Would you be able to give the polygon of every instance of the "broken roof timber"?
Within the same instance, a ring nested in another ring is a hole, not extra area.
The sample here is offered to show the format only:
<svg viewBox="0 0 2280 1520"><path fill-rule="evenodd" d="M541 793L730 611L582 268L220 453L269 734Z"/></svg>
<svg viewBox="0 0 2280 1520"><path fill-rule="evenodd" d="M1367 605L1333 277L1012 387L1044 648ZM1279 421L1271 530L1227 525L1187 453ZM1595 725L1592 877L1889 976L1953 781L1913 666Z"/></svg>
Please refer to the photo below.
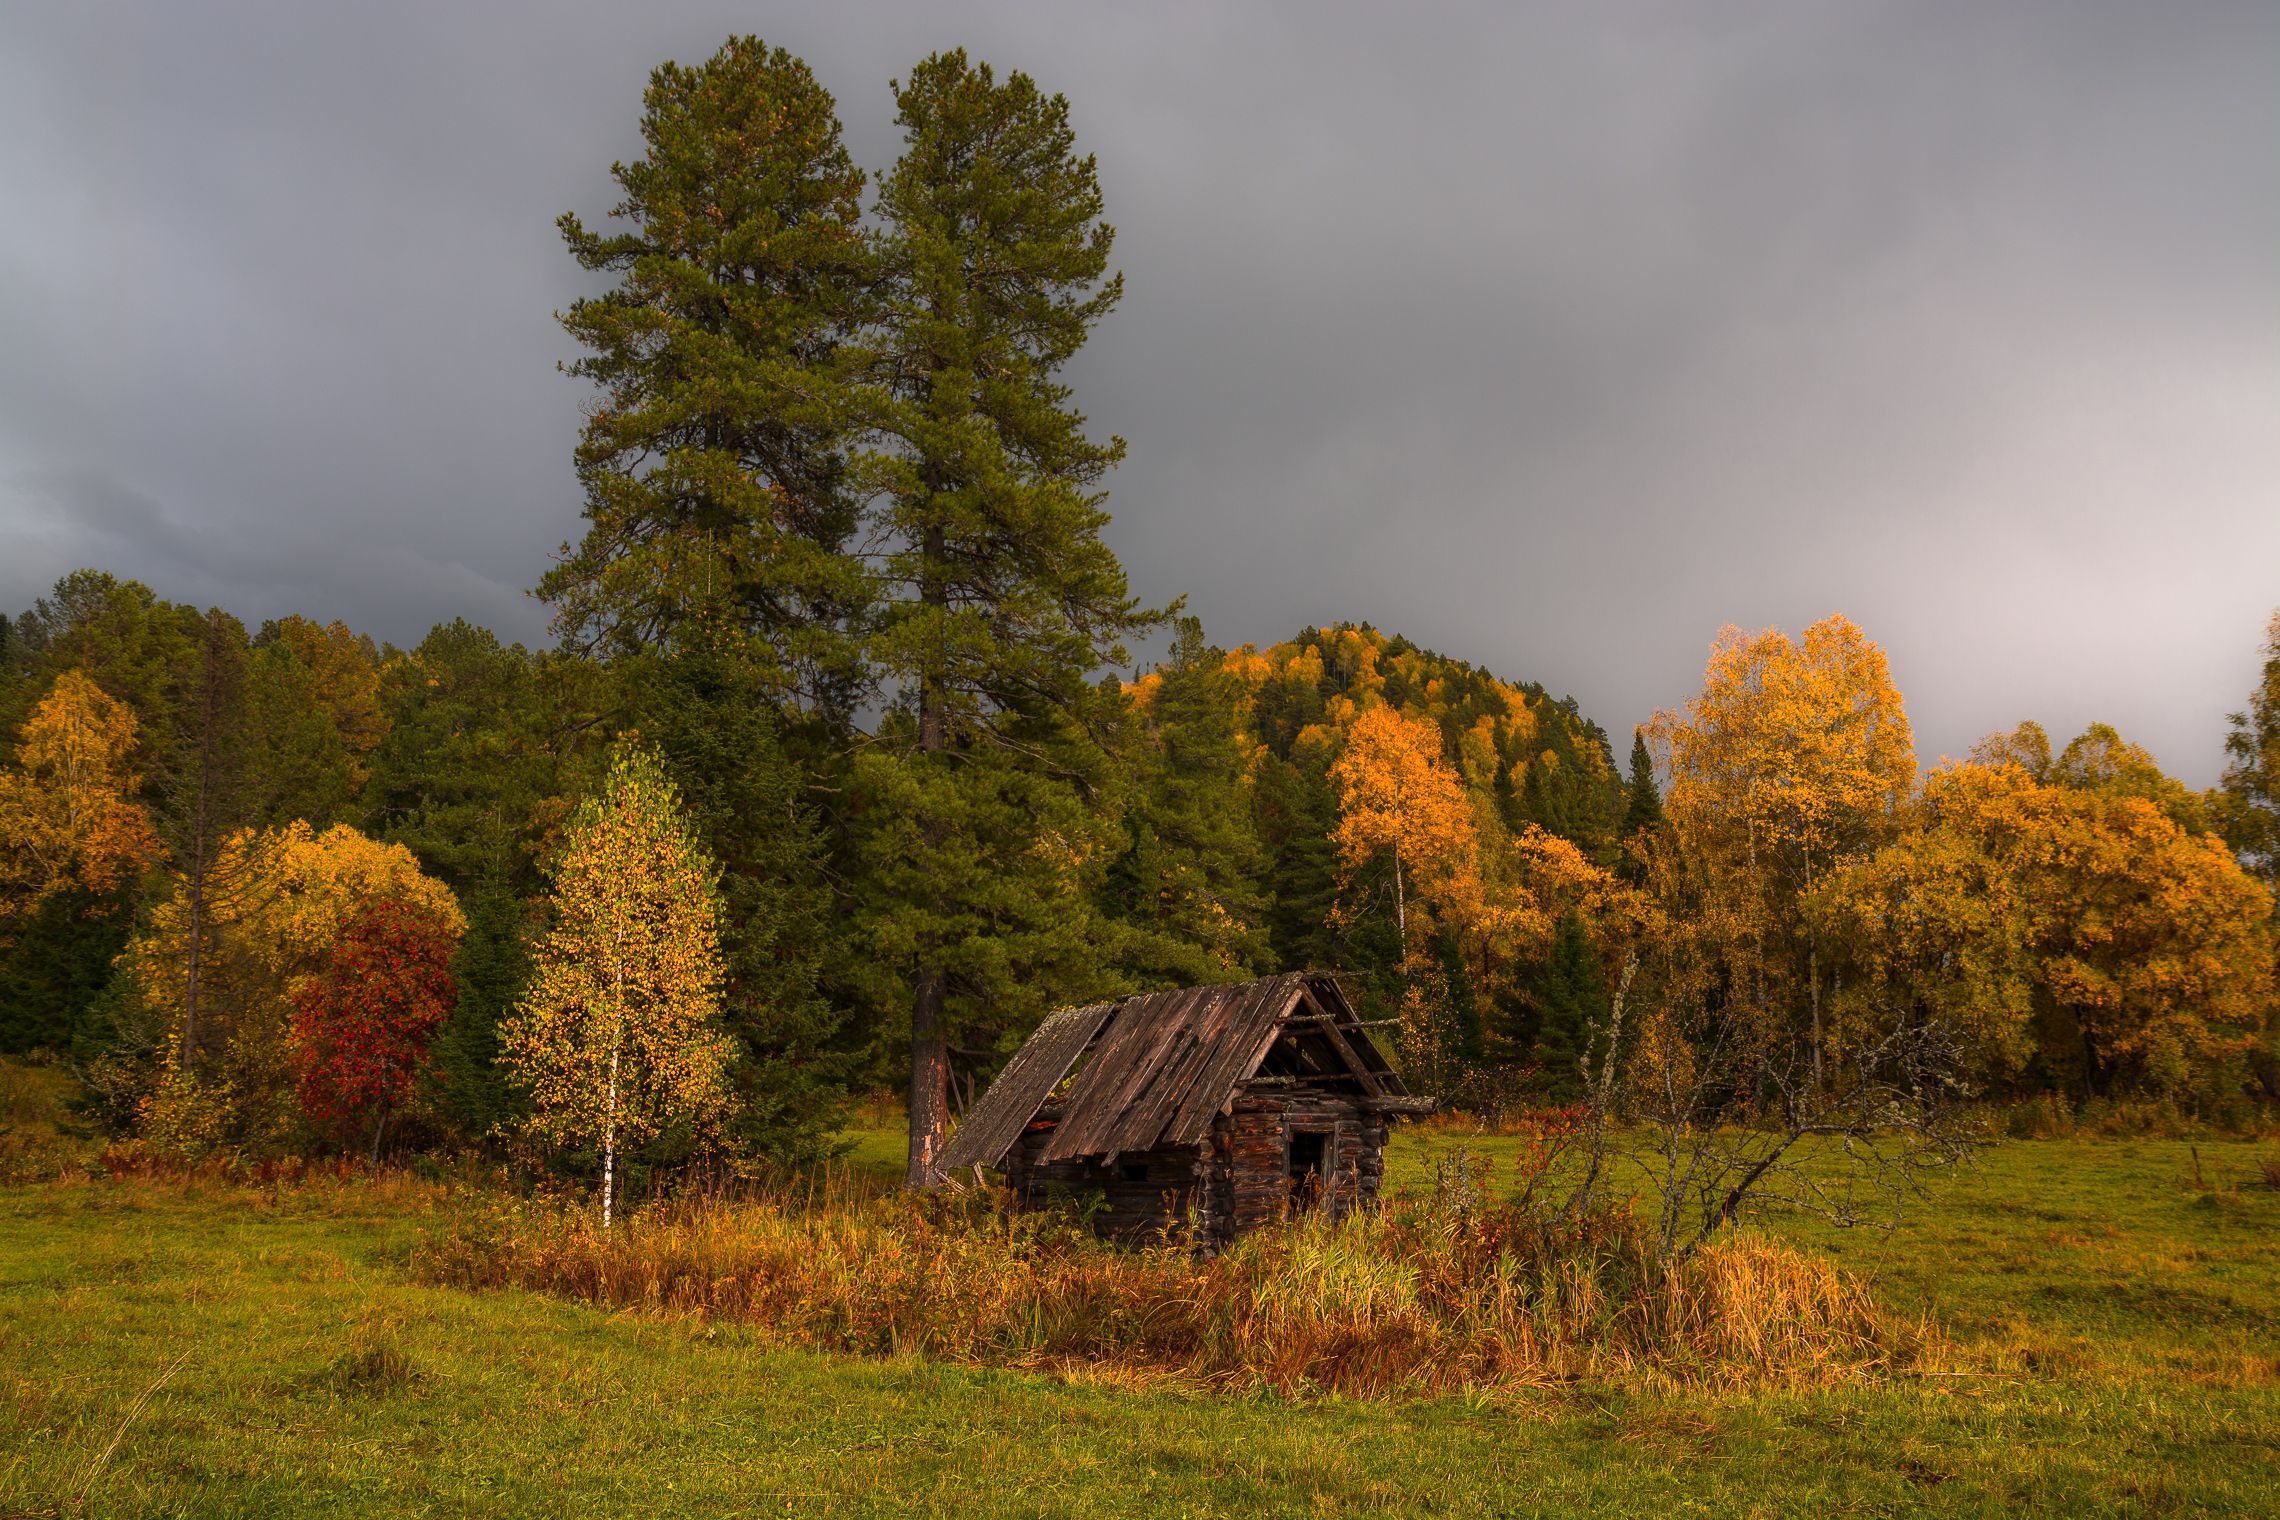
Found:
<svg viewBox="0 0 2280 1520"><path fill-rule="evenodd" d="M1343 1071L1322 1074L1327 1081L1352 1080L1363 1100L1408 1112L1409 1096L1332 974L1300 972L1247 982L1176 989L1055 1013L1025 1043L950 1140L940 1164L944 1171L998 1163L1081 1057L1086 1057L1058 1108L1054 1131L1038 1159L1044 1163L1087 1157L1105 1158L1204 1141L1215 1117L1227 1111L1282 1036L1298 1026L1320 1039Z"/></svg>

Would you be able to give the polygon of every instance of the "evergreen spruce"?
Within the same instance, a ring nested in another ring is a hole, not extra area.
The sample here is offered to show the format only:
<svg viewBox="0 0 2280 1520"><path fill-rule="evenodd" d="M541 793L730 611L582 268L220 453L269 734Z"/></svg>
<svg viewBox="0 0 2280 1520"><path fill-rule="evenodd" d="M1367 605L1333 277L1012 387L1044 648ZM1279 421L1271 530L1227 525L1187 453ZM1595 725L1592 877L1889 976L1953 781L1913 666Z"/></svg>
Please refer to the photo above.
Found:
<svg viewBox="0 0 2280 1520"><path fill-rule="evenodd" d="M0 1055L35 1051L68 1052L93 1022L114 961L124 949L133 924L132 901L135 883L101 897L78 888L50 894L0 942Z"/></svg>
<svg viewBox="0 0 2280 1520"><path fill-rule="evenodd" d="M337 822L351 821L355 784L352 758L319 695L314 676L285 643L273 639L253 646L247 661L244 688L249 746L261 756L259 812L271 820L304 819L319 831Z"/></svg>
<svg viewBox="0 0 2280 1520"><path fill-rule="evenodd" d="M495 877L527 897L539 889L536 842L563 817L591 777L607 727L602 718L614 695L606 669L591 661L557 654L532 657L519 645L502 645L492 632L458 619L436 626L415 649L389 662L379 696L390 727L374 753L362 809L368 831L413 851L426 871L451 885L464 898Z"/></svg>
<svg viewBox="0 0 2280 1520"><path fill-rule="evenodd" d="M524 1100L500 1064L499 1026L516 1005L529 976L527 909L501 875L479 885L467 906L467 925L450 967L456 992L454 1009L429 1048L429 1105L467 1140L482 1142L509 1131L523 1117Z"/></svg>
<svg viewBox="0 0 2280 1520"><path fill-rule="evenodd" d="M717 629L694 627L669 656L631 661L625 672L637 728L679 788L688 825L721 870L723 988L722 1023L738 1044L730 1079L737 1096L729 1137L746 1153L788 1163L816 1159L830 1151L851 1071L842 1043L846 1015L818 994L818 977L833 926L821 831L806 798L806 776L785 752L761 663L747 642Z"/></svg>
<svg viewBox="0 0 2280 1520"><path fill-rule="evenodd" d="M1169 656L1155 674L1147 708L1128 744L1137 778L1126 821L1129 844L1109 873L1111 911L1134 932L1124 958L1142 986L1155 987L1239 979L1266 973L1275 959L1268 938L1267 858L1259 836L1247 773L1247 753L1239 726L1244 684L1226 669L1224 652L1207 644L1199 619L1182 617Z"/></svg>
<svg viewBox="0 0 2280 1520"><path fill-rule="evenodd" d="M1328 778L1327 757L1318 750L1307 750L1282 760L1269 753L1259 764L1256 786L1260 830L1269 858L1267 877L1274 891L1268 923L1275 964L1284 971L1323 969L1344 965L1339 938L1330 924L1339 893L1338 853L1332 838L1338 821L1336 790Z"/></svg>
<svg viewBox="0 0 2280 1520"><path fill-rule="evenodd" d="M1106 277L1111 242L1093 160L1076 155L1066 100L951 51L925 59L895 91L905 150L880 194L882 278L878 370L888 390L881 423L887 444L877 461L884 601L870 653L904 710L866 754L864 784L897 854L869 902L874 942L895 948L911 1011L910 1183L924 1184L948 1128L949 1039L968 1016L1047 1007L1051 992L1025 962L1068 963L1099 930L1058 903L1093 851L1081 790L1098 782L1099 757L1090 737L1093 671L1124 660L1120 639L1146 624L1100 531L1107 521L1097 484L1123 453L1122 441L1094 442L1058 374L1121 295L1121 277ZM1007 936L997 945L973 942L977 928Z"/></svg>
<svg viewBox="0 0 2280 1520"><path fill-rule="evenodd" d="M1616 867L1618 874L1635 885L1644 880L1645 864L1640 852L1641 835L1652 837L1661 834L1666 820L1662 796L1654 778L1652 761L1642 730L1635 730L1629 761L1629 775L1624 797L1624 809L1618 837L1623 850Z"/></svg>
<svg viewBox="0 0 2280 1520"><path fill-rule="evenodd" d="M695 69L669 63L653 72L643 105L644 157L612 169L625 196L612 210L627 230L604 236L567 214L558 226L582 267L617 277L609 293L573 303L561 321L587 352L570 367L601 390L576 452L590 529L539 584L576 646L621 653L668 644L691 619L712 615L754 635L775 684L844 719L862 693L847 623L862 595L860 566L846 550L858 513L847 477L847 439L858 418L856 331L864 315L871 266L859 221L864 177L843 148L833 100L798 58L740 36Z"/></svg>
<svg viewBox="0 0 2280 1520"><path fill-rule="evenodd" d="M2226 742L2227 764L2219 785L2210 798L2218 826L2247 869L2280 892L2280 613L2275 613L2267 628L2258 680L2243 711L2232 714Z"/></svg>
<svg viewBox="0 0 2280 1520"><path fill-rule="evenodd" d="M1580 1087L1579 1061L1587 1046L1592 1028L1607 1012L1607 994L1600 966L1580 915L1571 911L1561 919L1538 981L1534 1056L1548 1094L1571 1097Z"/></svg>
<svg viewBox="0 0 2280 1520"><path fill-rule="evenodd" d="M1432 949L1437 966L1439 986L1437 990L1445 1013L1451 1054L1458 1068L1475 1068L1484 1061L1485 1024L1456 933L1445 928L1436 935Z"/></svg>

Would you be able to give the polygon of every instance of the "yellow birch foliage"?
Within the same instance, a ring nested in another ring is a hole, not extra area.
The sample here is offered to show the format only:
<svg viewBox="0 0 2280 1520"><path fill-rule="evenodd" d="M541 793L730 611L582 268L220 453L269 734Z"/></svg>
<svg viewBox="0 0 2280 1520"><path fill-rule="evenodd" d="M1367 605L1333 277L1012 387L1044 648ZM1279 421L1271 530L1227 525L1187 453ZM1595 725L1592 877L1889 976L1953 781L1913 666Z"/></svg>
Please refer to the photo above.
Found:
<svg viewBox="0 0 2280 1520"><path fill-rule="evenodd" d="M607 1149L634 1146L685 1120L701 1132L724 1115L732 1042L717 1020L723 974L715 868L685 827L678 794L653 757L631 750L619 756L603 786L574 815L552 869L551 924L536 950L531 980L520 1005L501 1028L501 1053L532 1100L528 1131L549 1144Z"/></svg>
<svg viewBox="0 0 2280 1520"><path fill-rule="evenodd" d="M0 918L28 912L54 893L74 887L101 896L158 859L162 851L146 808L138 799L140 779L126 763L137 736L137 719L130 708L107 695L81 670L64 671L21 728L15 767L0 775Z"/></svg>
<svg viewBox="0 0 2280 1520"><path fill-rule="evenodd" d="M256 1148L280 1145L290 1137L297 1115L290 1047L292 998L300 981L319 972L327 952L360 906L382 897L416 908L445 924L454 938L464 930L465 919L449 887L424 873L410 851L339 824L320 833L298 820L276 829L242 831L225 842L212 878L235 884L227 901L211 901L199 977L200 1066L192 1072L172 1071L143 1112L146 1137L195 1136L200 1148L224 1141ZM171 896L153 909L148 925L131 940L120 964L166 1036L160 1048L178 1054L186 1010L189 904L179 882Z"/></svg>
<svg viewBox="0 0 2280 1520"><path fill-rule="evenodd" d="M1818 863L1876 840L1914 786L1915 762L1910 727L1883 652L1850 620L1835 614L1807 629L1800 642L1773 628L1751 635L1729 626L1714 644L1701 693L1683 714L1659 713L1651 731L1664 750L1672 780L1667 806L1684 831L1703 843L1712 835L1728 846L1755 844L1776 865L1804 879Z"/></svg>
<svg viewBox="0 0 2280 1520"><path fill-rule="evenodd" d="M1723 964L1735 992L1766 1015L1757 1034L1772 1040L1788 1011L1809 1018L1819 1050L1828 978L1807 901L1836 868L1871 853L1889 838L1915 785L1915 762L1909 724L1883 652L1846 618L1833 614L1794 640L1776 628L1749 635L1729 625L1713 646L1700 694L1683 713L1659 712L1648 731L1672 777L1667 806L1687 877L1684 927L1698 955Z"/></svg>
<svg viewBox="0 0 2280 1520"><path fill-rule="evenodd" d="M1340 818L1333 835L1349 885L1358 873L1388 853L1395 873L1396 912L1403 919L1404 953L1409 953L1407 917L1411 900L1477 899L1477 829L1472 805L1458 776L1442 761L1440 729L1433 723L1380 705L1359 713L1349 729L1345 747L1329 773L1340 795Z"/></svg>

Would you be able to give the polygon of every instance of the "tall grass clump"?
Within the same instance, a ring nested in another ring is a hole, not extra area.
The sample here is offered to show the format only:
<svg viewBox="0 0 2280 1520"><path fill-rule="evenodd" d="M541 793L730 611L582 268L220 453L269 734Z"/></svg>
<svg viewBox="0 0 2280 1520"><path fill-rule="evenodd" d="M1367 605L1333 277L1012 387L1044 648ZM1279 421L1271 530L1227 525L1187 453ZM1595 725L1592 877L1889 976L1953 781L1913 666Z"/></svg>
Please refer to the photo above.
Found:
<svg viewBox="0 0 2280 1520"><path fill-rule="evenodd" d="M1042 1370L1077 1379L1300 1395L1430 1395L1637 1377L1727 1384L1828 1382L1913 1365L1928 1349L1927 1332L1881 1314L1859 1281L1828 1262L1746 1234L1731 1235L1666 1266L1623 1212L1557 1228L1521 1206L1453 1207L1444 1198L1400 1198L1335 1222L1316 1211L1247 1237L1208 1261L1174 1231L1150 1249L1121 1249L1093 1238L1075 1213L1012 1213L1002 1194L876 1195L844 1181L821 1190L657 1205L604 1232L574 1210L473 1196L416 1248L414 1271L440 1285L535 1290L604 1306L735 1321L771 1344Z"/></svg>

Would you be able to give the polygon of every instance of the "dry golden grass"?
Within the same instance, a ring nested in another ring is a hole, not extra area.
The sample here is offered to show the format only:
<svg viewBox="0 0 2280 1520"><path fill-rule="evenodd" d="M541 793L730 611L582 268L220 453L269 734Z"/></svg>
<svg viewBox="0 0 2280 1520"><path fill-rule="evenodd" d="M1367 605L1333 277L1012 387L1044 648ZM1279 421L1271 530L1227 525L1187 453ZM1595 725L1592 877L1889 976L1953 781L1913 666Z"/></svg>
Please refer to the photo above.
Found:
<svg viewBox="0 0 2280 1520"><path fill-rule="evenodd" d="M585 1213L471 1197L414 1252L414 1270L431 1281L468 1288L519 1287L607 1306L736 1321L773 1344L1041 1370L1088 1382L1359 1396L1477 1393L1605 1378L1733 1385L1811 1385L1923 1367L1939 1348L1929 1329L1882 1314L1859 1280L1823 1259L1749 1234L1722 1239L1666 1271L1653 1261L1626 1217L1556 1233L1516 1208L1450 1209L1433 1200L1401 1199L1334 1224L1317 1212L1247 1238L1213 1261L1201 1260L1177 1237L1138 1252L1100 1244L1071 1216L1007 1214L996 1195L911 1199L842 1183L808 1195L660 1206L604 1233Z"/></svg>

